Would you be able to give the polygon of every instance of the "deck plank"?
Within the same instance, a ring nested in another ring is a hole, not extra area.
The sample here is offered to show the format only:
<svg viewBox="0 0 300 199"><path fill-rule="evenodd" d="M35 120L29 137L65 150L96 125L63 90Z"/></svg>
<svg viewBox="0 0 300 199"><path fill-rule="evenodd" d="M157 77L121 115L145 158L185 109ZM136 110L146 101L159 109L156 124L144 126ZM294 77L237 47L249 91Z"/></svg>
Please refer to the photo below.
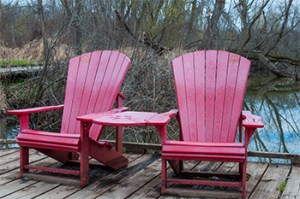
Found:
<svg viewBox="0 0 300 199"><path fill-rule="evenodd" d="M0 152L1 150L0 155L1 159L2 157L3 156L10 155L10 154L18 152L20 150L13 148L15 149L1 149Z"/></svg>
<svg viewBox="0 0 300 199"><path fill-rule="evenodd" d="M7 196L4 198L32 198L39 195L48 190L53 189L53 184L43 182L39 182L32 180L29 181L34 182L36 182L26 187L18 187L21 189L16 190L12 190L12 192ZM3 174L1 175L0 176L0 191L3 188L1 184L5 184L9 183L18 182L20 181L24 182L28 181L28 179L23 179L19 177L19 168L18 168ZM49 166L54 165L52 166L57 165L57 161L51 158L47 158L40 161L35 161L32 165ZM39 171L34 171L35 174Z"/></svg>
<svg viewBox="0 0 300 199"><path fill-rule="evenodd" d="M96 181L92 182L87 186L83 189L73 190L67 190L61 191L61 194L65 194L65 192L68 192L68 195L66 195L66 198L71 198L73 199L78 198L82 199L83 198L87 199L88 198L94 198L98 196L100 194L97 192L104 192L106 188L107 189L108 189L112 186L114 186L114 183L106 184L105 183L106 187L103 187L102 179L112 180L115 179L115 180L120 178L126 172L130 173L130 168L142 163L147 160L151 158L151 155L143 155L129 154L131 155L126 154L126 156L129 160L129 164L127 169L123 169L116 171L112 172L112 171L108 174L104 176L98 178Z"/></svg>
<svg viewBox="0 0 300 199"><path fill-rule="evenodd" d="M260 181L257 186L253 193L250 195L250 199L256 199L260 198L267 199L272 199L276 198L280 195L280 191L279 188L280 184L284 182L291 168L291 166L287 165L270 165Z"/></svg>
<svg viewBox="0 0 300 199"><path fill-rule="evenodd" d="M61 185L43 194L36 198L55 198L53 199L60 198L64 198L69 196L76 192L81 190L81 188L79 187L73 186ZM94 177L100 178L107 175L113 171L103 168L94 168L90 170L90 175L91 179L90 179L92 182ZM133 161L136 157L136 155L130 155L126 154L126 156L129 160L129 162Z"/></svg>
<svg viewBox="0 0 300 199"><path fill-rule="evenodd" d="M29 180L25 180L19 179L8 183L1 185L0 194L0 198L1 198L12 193L22 189L26 187L28 187L36 183L36 181Z"/></svg>
<svg viewBox="0 0 300 199"><path fill-rule="evenodd" d="M54 184L43 182L38 182L34 184L33 184L30 186L26 187L3 198L4 199L14 199L18 198L27 199L31 199L36 197L54 188L59 186L59 184Z"/></svg>
<svg viewBox="0 0 300 199"><path fill-rule="evenodd" d="M19 159L17 159L12 161L5 163L7 164L0 165L0 175L9 171L13 170L17 168L19 168ZM45 158L47 157L40 153L39 153L34 150L32 152L30 149L30 153L32 154L30 157L30 163L32 163L40 160Z"/></svg>
<svg viewBox="0 0 300 199"><path fill-rule="evenodd" d="M115 171L97 167L91 169L91 183L87 186L83 188L58 184L54 184L19 178L19 169L18 150L6 151L0 150L0 198L8 199L17 198L56 198L54 199L67 198L71 199L82 198L86 199L93 198L144 198L183 198L184 196L170 194L161 195L161 160L159 155L154 155L148 154L144 155L140 154L132 154L128 155L130 162L128 168ZM260 199L277 198L281 195L281 199L296 198L300 198L300 166L278 165L263 163L253 163L249 162L247 168L247 173L250 174L250 178L247 182L247 193L250 199ZM237 164L231 163L225 163L201 162L200 164L190 161L187 165L187 169L206 171L213 170L227 172L237 171ZM47 158L43 154L33 151L30 160L34 164L57 167L61 165L51 158ZM282 194L280 193L279 186L287 180L286 188ZM168 169L168 175L173 175L172 169Z"/></svg>
<svg viewBox="0 0 300 199"><path fill-rule="evenodd" d="M260 180L267 169L268 168L268 164L266 163L247 163L247 174L251 176L250 177L248 181L246 183L246 188L247 196L250 196L253 191L257 185Z"/></svg>
<svg viewBox="0 0 300 199"><path fill-rule="evenodd" d="M294 198L292 199L300 198L300 167L298 166L293 166L292 171L288 179L286 187L281 197L281 199L289 199Z"/></svg>
<svg viewBox="0 0 300 199"><path fill-rule="evenodd" d="M137 198L159 198L157 197L161 196L161 175L159 175L149 183L137 191L130 197L128 197L132 199ZM188 161L189 162L185 163L185 168L186 170L201 171L206 171L216 169L222 164L220 163L215 163L204 161L198 164L194 163L196 162ZM170 169L168 169L167 174L169 176L173 175L173 171Z"/></svg>
<svg viewBox="0 0 300 199"><path fill-rule="evenodd" d="M0 165L2 165L7 164L11 162L16 161L19 163L20 156L19 154L19 150L15 150L17 151L12 151L12 153L9 153L3 156L1 156L1 160ZM30 156L31 155L35 153L39 153L35 150L33 149L29 151Z"/></svg>
<svg viewBox="0 0 300 199"><path fill-rule="evenodd" d="M0 155L1 160L0 165L7 164L7 163L12 161L20 159L19 158L19 153L18 151L14 151L16 152L9 153L5 155L1 156Z"/></svg>
<svg viewBox="0 0 300 199"><path fill-rule="evenodd" d="M0 187L3 183L4 184L17 179L20 178L19 175L19 167L18 167L14 169L4 173L0 175ZM51 158L46 158L44 159L39 160L41 161L37 161L33 163L32 164L32 165L47 166L54 165L58 162Z"/></svg>
<svg viewBox="0 0 300 199"><path fill-rule="evenodd" d="M153 178L161 173L161 160L157 159L145 168L144 169L139 171L132 176L124 180L120 183L108 190L98 197L96 198L109 198L120 199L125 198L129 196L144 185L145 184L151 181Z"/></svg>

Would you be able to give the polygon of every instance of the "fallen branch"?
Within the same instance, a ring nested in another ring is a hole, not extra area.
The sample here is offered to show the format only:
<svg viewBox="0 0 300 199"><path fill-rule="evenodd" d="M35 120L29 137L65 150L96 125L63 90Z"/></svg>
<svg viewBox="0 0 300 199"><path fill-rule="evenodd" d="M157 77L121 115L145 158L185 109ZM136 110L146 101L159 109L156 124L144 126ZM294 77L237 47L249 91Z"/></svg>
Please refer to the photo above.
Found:
<svg viewBox="0 0 300 199"><path fill-rule="evenodd" d="M271 72L280 77L287 77L291 78L295 80L299 80L300 76L300 74L297 75L296 68L289 65L283 64L285 63L275 64L273 63L267 58L262 54L258 53L257 56L258 60L271 71Z"/></svg>

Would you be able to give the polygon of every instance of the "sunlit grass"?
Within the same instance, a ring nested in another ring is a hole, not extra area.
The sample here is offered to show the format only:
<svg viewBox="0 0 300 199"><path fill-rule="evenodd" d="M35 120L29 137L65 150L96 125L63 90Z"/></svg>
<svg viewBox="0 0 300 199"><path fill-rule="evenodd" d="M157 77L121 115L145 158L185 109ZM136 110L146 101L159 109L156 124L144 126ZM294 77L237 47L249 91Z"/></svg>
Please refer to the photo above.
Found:
<svg viewBox="0 0 300 199"><path fill-rule="evenodd" d="M34 60L0 60L0 67L15 66L27 65L31 65L38 64L38 62Z"/></svg>

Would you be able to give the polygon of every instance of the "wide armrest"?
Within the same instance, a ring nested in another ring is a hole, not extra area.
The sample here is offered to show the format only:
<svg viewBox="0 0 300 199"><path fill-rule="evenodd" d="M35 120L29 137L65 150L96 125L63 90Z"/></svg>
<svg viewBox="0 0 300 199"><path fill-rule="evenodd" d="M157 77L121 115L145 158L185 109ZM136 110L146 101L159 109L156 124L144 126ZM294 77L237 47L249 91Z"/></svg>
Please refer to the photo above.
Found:
<svg viewBox="0 0 300 199"><path fill-rule="evenodd" d="M148 125L166 125L170 120L170 116L166 114L162 113L160 114L158 114L153 117L149 120L147 122Z"/></svg>
<svg viewBox="0 0 300 199"><path fill-rule="evenodd" d="M254 115L249 111L242 111L242 126L243 126L247 128L263 128L264 126L262 119L260 116Z"/></svg>
<svg viewBox="0 0 300 199"><path fill-rule="evenodd" d="M8 114L25 115L33 113L35 113L47 111L60 109L64 107L64 105L57 105L55 106L49 106L41 107L31 108L15 110L7 110L6 113Z"/></svg>
<svg viewBox="0 0 300 199"><path fill-rule="evenodd" d="M171 117L179 115L178 114L178 110L177 109L173 109L167 112L162 113L159 115L163 115Z"/></svg>
<svg viewBox="0 0 300 199"><path fill-rule="evenodd" d="M128 110L128 108L126 107L122 107L120 108L112 109L112 110L104 112L99 113L95 113L79 116L78 115L77 120L79 120L83 122L92 122L92 120L97 118L101 116L109 116L119 112L123 112Z"/></svg>
<svg viewBox="0 0 300 199"><path fill-rule="evenodd" d="M150 125L165 125L171 120L170 117L175 116L177 116L178 112L178 110L177 109L173 109L167 112L161 113L156 115L148 121L146 122Z"/></svg>

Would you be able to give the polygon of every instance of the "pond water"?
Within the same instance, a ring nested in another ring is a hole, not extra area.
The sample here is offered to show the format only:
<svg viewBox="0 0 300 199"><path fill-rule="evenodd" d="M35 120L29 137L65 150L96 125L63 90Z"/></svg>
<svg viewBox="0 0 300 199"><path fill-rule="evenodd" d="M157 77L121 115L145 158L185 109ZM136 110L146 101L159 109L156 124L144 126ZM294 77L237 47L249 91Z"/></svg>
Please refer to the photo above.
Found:
<svg viewBox="0 0 300 199"><path fill-rule="evenodd" d="M300 82L295 82L289 79L275 78L267 78L263 76L260 77L250 78L244 103L244 108L250 110L255 114L260 115L263 119L265 125L263 129L259 129L254 135L251 140L248 150L251 151L277 152L282 153L287 153L300 154Z"/></svg>
<svg viewBox="0 0 300 199"><path fill-rule="evenodd" d="M296 82L288 79L260 76L255 75L255 77L250 77L246 95L244 102L244 109L250 110L254 114L260 115L263 119L265 126L264 128L257 131L252 138L248 150L251 151L255 151L274 152L287 153L300 154L300 81ZM17 129L11 129L1 136L8 139L16 138L15 137L18 132ZM270 161L269 159L257 158L252 158L248 158L254 161ZM270 160L272 161L285 163L285 160ZM5 116L0 119L0 124L5 120ZM6 147L9 145L1 146L0 147Z"/></svg>

